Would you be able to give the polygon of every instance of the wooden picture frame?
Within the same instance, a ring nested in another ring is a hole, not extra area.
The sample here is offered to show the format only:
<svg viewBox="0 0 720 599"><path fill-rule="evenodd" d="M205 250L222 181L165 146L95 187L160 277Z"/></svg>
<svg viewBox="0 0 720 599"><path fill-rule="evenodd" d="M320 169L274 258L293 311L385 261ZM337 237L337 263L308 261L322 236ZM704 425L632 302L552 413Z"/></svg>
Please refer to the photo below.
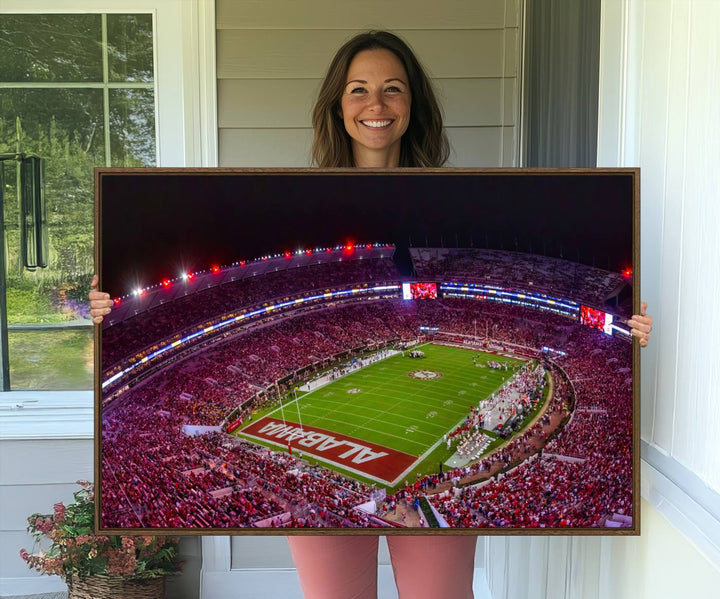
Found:
<svg viewBox="0 0 720 599"><path fill-rule="evenodd" d="M124 169L96 168L96 258L101 290L109 292L116 306L96 330L96 530L105 534L549 534L639 534L639 349L625 322L639 310L639 169Z"/></svg>

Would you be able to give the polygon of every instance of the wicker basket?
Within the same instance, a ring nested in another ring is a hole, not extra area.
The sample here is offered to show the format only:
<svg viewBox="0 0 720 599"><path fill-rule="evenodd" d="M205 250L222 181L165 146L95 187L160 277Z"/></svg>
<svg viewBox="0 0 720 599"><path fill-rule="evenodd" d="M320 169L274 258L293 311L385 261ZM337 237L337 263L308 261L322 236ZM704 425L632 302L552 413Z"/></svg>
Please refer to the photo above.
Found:
<svg viewBox="0 0 720 599"><path fill-rule="evenodd" d="M86 578L73 580L68 586L68 599L164 599L164 577L137 580L116 576L92 576Z"/></svg>

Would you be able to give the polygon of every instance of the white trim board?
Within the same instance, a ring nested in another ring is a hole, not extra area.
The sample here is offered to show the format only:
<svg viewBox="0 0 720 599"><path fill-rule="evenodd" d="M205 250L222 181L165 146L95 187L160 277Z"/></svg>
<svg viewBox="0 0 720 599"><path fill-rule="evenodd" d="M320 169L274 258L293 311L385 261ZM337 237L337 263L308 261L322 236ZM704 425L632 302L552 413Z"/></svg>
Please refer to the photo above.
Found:
<svg viewBox="0 0 720 599"><path fill-rule="evenodd" d="M691 541L715 566L720 568L720 496L706 485L692 472L670 457L665 456L654 447L643 440L641 446L641 495L662 513L674 527Z"/></svg>
<svg viewBox="0 0 720 599"><path fill-rule="evenodd" d="M0 440L93 439L94 416L93 395L92 391L12 391L0 393Z"/></svg>

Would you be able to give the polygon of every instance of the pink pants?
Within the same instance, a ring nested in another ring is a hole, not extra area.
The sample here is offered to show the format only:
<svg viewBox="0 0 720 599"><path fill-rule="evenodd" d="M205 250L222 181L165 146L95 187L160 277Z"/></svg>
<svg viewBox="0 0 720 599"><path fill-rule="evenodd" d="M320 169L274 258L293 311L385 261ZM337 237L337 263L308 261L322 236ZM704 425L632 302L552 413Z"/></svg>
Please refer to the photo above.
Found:
<svg viewBox="0 0 720 599"><path fill-rule="evenodd" d="M477 536L392 536L387 538L399 599L473 599L472 585L474 568L474 559ZM377 562L378 536L322 536L292 536L288 540L299 576L305 599L375 599L377 595Z"/></svg>

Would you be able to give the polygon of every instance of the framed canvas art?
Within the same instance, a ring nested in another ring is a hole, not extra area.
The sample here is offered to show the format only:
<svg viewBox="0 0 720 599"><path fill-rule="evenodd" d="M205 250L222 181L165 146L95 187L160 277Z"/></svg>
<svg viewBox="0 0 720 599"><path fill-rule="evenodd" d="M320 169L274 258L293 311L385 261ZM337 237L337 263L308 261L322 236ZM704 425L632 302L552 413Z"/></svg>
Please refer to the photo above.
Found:
<svg viewBox="0 0 720 599"><path fill-rule="evenodd" d="M96 433L97 529L106 533L164 531L175 533L324 534L639 534L639 423L638 352L626 320L639 309L639 171L635 169L540 170L399 169L395 170L100 169L96 171L97 259L101 289L112 296L114 307L96 331Z"/></svg>

